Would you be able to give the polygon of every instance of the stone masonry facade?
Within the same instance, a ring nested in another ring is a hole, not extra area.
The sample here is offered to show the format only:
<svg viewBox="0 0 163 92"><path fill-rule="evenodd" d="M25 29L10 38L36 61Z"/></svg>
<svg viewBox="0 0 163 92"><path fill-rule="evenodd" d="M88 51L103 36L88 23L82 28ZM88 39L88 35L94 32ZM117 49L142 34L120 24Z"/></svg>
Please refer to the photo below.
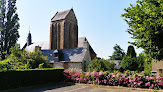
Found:
<svg viewBox="0 0 163 92"><path fill-rule="evenodd" d="M53 21L51 21L50 30L50 49L62 49L77 48L78 42L78 27L77 20L76 18L73 10L71 10L68 14L65 19Z"/></svg>

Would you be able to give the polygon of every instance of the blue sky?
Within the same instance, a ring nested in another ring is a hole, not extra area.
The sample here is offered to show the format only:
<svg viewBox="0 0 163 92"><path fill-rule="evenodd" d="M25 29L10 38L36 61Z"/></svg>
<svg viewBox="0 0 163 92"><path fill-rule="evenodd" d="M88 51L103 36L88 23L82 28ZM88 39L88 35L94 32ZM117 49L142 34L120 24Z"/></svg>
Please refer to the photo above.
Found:
<svg viewBox="0 0 163 92"><path fill-rule="evenodd" d="M110 55L111 56L113 52L113 48L116 44L120 45L122 49L126 52L128 47L129 46L128 41L135 41L129 37L131 37L126 31L128 27L127 23L125 22L121 16L121 14L125 12L124 11L123 9L129 7L130 3L131 4L135 5L136 0L17 0L17 10L20 20L20 27L19 31L20 37L18 41L18 42L21 46L21 47L25 44L29 30L29 25L32 36L32 40L33 42L44 41L49 41L50 31L50 21L57 11L62 11L67 10L73 8L76 15L78 21L79 33L79 37L87 37L88 40L91 45L97 54L97 56L103 58L108 59ZM138 55L141 51L143 50L141 49L136 49L136 46L135 49Z"/></svg>

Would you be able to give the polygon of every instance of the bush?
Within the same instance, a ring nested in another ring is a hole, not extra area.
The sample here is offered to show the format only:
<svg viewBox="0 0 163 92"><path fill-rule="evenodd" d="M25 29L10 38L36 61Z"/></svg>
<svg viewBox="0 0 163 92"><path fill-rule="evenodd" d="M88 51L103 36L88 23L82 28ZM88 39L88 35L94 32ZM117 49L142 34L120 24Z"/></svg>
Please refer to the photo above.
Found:
<svg viewBox="0 0 163 92"><path fill-rule="evenodd" d="M11 69L11 66L8 62L4 61L0 61L0 70L6 70Z"/></svg>
<svg viewBox="0 0 163 92"><path fill-rule="evenodd" d="M95 59L91 61L90 60L88 67L87 65L87 69L86 70L90 72L95 71L113 71L114 69L115 64L114 63L109 61L110 60L99 59Z"/></svg>
<svg viewBox="0 0 163 92"><path fill-rule="evenodd" d="M47 60L48 58L42 55L42 52L40 50L36 50L33 52L28 52L24 50L20 50L20 47L17 43L15 46L11 48L11 53L7 58L7 59L2 62L5 62L9 64L9 67L10 65L12 69L32 69L39 68L40 63L41 64L41 68L50 68L50 65Z"/></svg>
<svg viewBox="0 0 163 92"><path fill-rule="evenodd" d="M64 79L63 74L63 70L65 69L56 69L52 68L48 68L46 69L24 69L10 70L6 70L0 71L0 87L1 91L3 89L15 88L19 88L21 87L41 84L54 83L61 81L65 80Z"/></svg>
<svg viewBox="0 0 163 92"><path fill-rule="evenodd" d="M143 71L142 73L137 73L130 71L132 72L127 72L127 71L124 73L117 72L113 73L103 72L98 72L94 71L90 73L90 72L83 73L68 71L64 71L64 76L66 77L65 81L68 81L76 83L80 83L93 84L103 85L120 86L129 87L140 88L144 88L159 89L163 89L163 81L162 83L163 78L159 75L154 77L148 76L144 76L144 75Z"/></svg>
<svg viewBox="0 0 163 92"><path fill-rule="evenodd" d="M130 56L126 56L122 59L121 64L122 68L126 70L136 71L138 68L137 58L133 57L133 58Z"/></svg>

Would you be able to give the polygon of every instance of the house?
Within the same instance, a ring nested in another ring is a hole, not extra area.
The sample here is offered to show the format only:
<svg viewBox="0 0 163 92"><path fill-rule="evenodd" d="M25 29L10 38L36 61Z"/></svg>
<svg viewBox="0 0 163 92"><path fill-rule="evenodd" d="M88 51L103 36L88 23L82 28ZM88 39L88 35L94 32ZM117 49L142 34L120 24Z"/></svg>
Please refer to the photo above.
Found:
<svg viewBox="0 0 163 92"><path fill-rule="evenodd" d="M61 12L57 12L51 20L50 29L50 41L32 42L32 36L30 32L29 33L27 39L27 43L22 48L30 52L31 52L35 50L35 48L39 48L43 53L44 56L48 56L49 60L49 63L55 68L62 68L69 69L77 71L81 71L84 70L91 60L95 58L96 57L96 53L95 52L91 46L86 38L87 37L82 37L78 38L78 24L77 19L73 10L74 9L70 9L70 10L63 11Z"/></svg>

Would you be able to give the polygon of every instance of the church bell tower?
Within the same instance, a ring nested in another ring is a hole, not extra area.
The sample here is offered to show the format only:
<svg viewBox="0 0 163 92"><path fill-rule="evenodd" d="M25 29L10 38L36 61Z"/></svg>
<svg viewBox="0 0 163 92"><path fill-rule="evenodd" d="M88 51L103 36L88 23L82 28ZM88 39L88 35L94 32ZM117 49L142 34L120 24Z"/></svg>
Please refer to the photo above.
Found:
<svg viewBox="0 0 163 92"><path fill-rule="evenodd" d="M77 48L78 44L78 25L76 17L74 12L73 9L69 9L71 10L61 11L63 12L57 12L51 20L50 29L50 49L64 49Z"/></svg>

